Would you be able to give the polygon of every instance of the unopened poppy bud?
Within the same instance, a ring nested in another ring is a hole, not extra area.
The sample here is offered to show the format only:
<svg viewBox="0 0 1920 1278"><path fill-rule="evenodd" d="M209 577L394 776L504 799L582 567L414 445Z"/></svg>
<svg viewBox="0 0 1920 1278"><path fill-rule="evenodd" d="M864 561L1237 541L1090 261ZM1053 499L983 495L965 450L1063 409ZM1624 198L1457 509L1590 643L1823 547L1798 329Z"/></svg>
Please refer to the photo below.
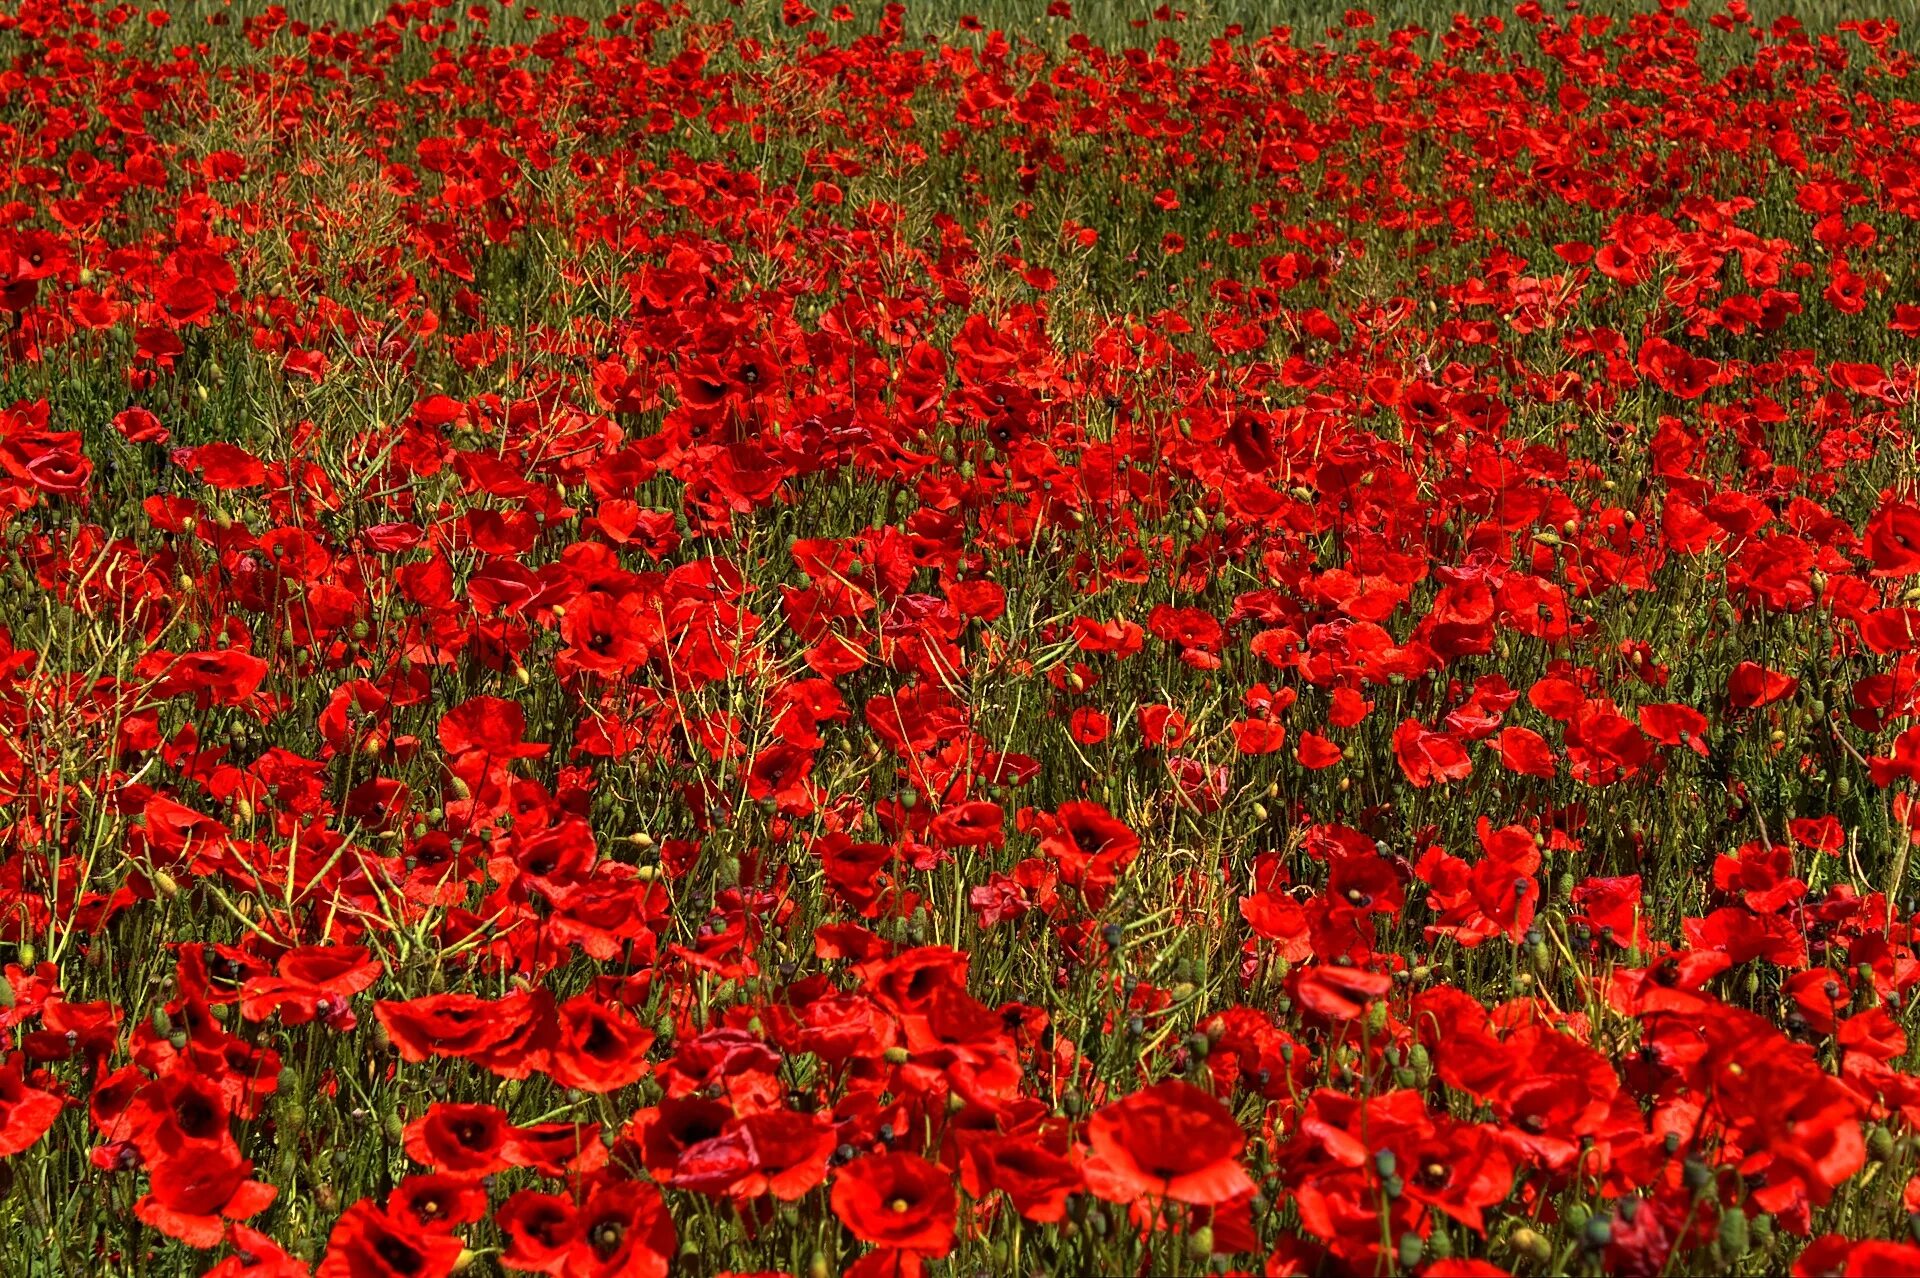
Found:
<svg viewBox="0 0 1920 1278"><path fill-rule="evenodd" d="M526 667L516 662L514 669L514 675L517 682L523 687L528 686L531 681L531 675Z"/></svg>
<svg viewBox="0 0 1920 1278"><path fill-rule="evenodd" d="M16 995L10 980L4 974L0 972L0 1008L13 1008L16 1003Z"/></svg>
<svg viewBox="0 0 1920 1278"><path fill-rule="evenodd" d="M1264 822L1268 820L1270 815L1269 811L1263 803L1255 802L1252 806L1252 811L1257 821Z"/></svg>
<svg viewBox="0 0 1920 1278"><path fill-rule="evenodd" d="M1398 1257L1400 1265L1409 1271L1419 1265L1424 1252L1423 1241L1417 1233L1409 1232L1402 1235L1398 1245Z"/></svg>
<svg viewBox="0 0 1920 1278"><path fill-rule="evenodd" d="M37 962L37 949L32 942L22 941L18 947L19 964L24 968L31 969Z"/></svg>
<svg viewBox="0 0 1920 1278"><path fill-rule="evenodd" d="M833 1270L825 1254L819 1251L815 1251L811 1258L808 1269L808 1278L832 1278Z"/></svg>
<svg viewBox="0 0 1920 1278"><path fill-rule="evenodd" d="M451 1269L452 1273L465 1273L472 1269L479 1257L477 1253L467 1248L463 1248L456 1257Z"/></svg>
<svg viewBox="0 0 1920 1278"><path fill-rule="evenodd" d="M1543 1264L1552 1258L1551 1245L1546 1238L1532 1229L1524 1226L1514 1230L1508 1237L1509 1246L1515 1253L1529 1257Z"/></svg>
<svg viewBox="0 0 1920 1278"><path fill-rule="evenodd" d="M628 836L628 841L632 846L644 850L652 848L655 842L652 836L645 832L637 832Z"/></svg>
<svg viewBox="0 0 1920 1278"><path fill-rule="evenodd" d="M1370 1035L1379 1035L1385 1031L1388 1018L1388 1011L1384 1001L1376 1001L1369 1006L1367 1013L1365 1024L1367 1030Z"/></svg>
<svg viewBox="0 0 1920 1278"><path fill-rule="evenodd" d="M898 1066L907 1064L911 1058L910 1054L906 1048L897 1045L887 1048L883 1054L885 1060L888 1064Z"/></svg>
<svg viewBox="0 0 1920 1278"><path fill-rule="evenodd" d="M174 1028L171 1019L164 1006L156 1006L153 1011L151 1018L151 1023L154 1033L162 1038L169 1037L172 1033Z"/></svg>
<svg viewBox="0 0 1920 1278"><path fill-rule="evenodd" d="M1189 1236L1188 1245L1190 1253L1195 1259L1204 1259L1212 1255L1214 1243L1214 1234L1210 1225L1202 1225Z"/></svg>
<svg viewBox="0 0 1920 1278"><path fill-rule="evenodd" d="M1892 1134L1885 1126L1876 1124L1868 1133L1866 1144L1868 1152L1876 1162L1886 1162L1892 1157L1895 1143Z"/></svg>
<svg viewBox="0 0 1920 1278"><path fill-rule="evenodd" d="M1749 1248L1748 1218L1743 1210L1736 1206L1723 1210L1719 1223L1716 1241L1724 1260L1735 1260L1745 1256Z"/></svg>

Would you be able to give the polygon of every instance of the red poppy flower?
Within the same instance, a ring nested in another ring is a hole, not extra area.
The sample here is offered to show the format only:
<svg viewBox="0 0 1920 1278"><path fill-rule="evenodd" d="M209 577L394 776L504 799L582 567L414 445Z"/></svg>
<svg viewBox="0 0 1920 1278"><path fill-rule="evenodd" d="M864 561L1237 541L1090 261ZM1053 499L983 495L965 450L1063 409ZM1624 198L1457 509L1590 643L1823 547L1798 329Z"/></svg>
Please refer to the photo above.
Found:
<svg viewBox="0 0 1920 1278"><path fill-rule="evenodd" d="M18 1064L9 1064L0 1068L0 1158L22 1152L37 1143L58 1117L65 1103L55 1094L24 1084Z"/></svg>
<svg viewBox="0 0 1920 1278"><path fill-rule="evenodd" d="M424 1166L447 1173L475 1177L503 1170L511 1164L504 1151L514 1131L499 1109L491 1105L434 1102L424 1115L405 1126L405 1147L409 1156Z"/></svg>
<svg viewBox="0 0 1920 1278"><path fill-rule="evenodd" d="M217 1247L226 1236L227 1222L247 1219L268 1207L278 1193L274 1186L247 1178L254 1164L227 1151L200 1151L165 1159L151 1167L151 1189L134 1206L135 1215L152 1228L201 1249Z"/></svg>
<svg viewBox="0 0 1920 1278"><path fill-rule="evenodd" d="M1090 1190L1109 1201L1130 1202L1147 1196L1202 1206L1215 1205L1252 1191L1253 1183L1238 1159L1246 1137L1225 1107L1208 1093L1180 1080L1169 1080L1125 1097L1096 1112L1088 1122L1087 1135L1091 1151L1083 1171Z"/></svg>
<svg viewBox="0 0 1920 1278"><path fill-rule="evenodd" d="M1471 763L1464 749L1450 734L1429 731L1415 719L1408 718L1396 730L1393 737L1393 749L1404 776L1416 788L1426 788L1435 782L1460 780L1471 773Z"/></svg>
<svg viewBox="0 0 1920 1278"><path fill-rule="evenodd" d="M315 1272L317 1278L443 1278L451 1273L465 1246L453 1234L421 1229L411 1222L394 1219L371 1201L362 1200L349 1207L336 1223L329 1237L326 1253Z"/></svg>
<svg viewBox="0 0 1920 1278"><path fill-rule="evenodd" d="M950 1173L916 1155L898 1151L856 1159L835 1174L830 1203L836 1216L858 1238L881 1247L933 1258L946 1256L953 1244L957 1198Z"/></svg>

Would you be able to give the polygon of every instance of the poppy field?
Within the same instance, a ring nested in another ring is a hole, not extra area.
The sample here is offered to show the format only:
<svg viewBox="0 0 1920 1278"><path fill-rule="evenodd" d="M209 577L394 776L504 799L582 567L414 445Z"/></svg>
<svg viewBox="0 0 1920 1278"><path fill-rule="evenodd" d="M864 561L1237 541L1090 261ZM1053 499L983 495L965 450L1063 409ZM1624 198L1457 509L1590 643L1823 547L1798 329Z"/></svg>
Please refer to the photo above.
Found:
<svg viewBox="0 0 1920 1278"><path fill-rule="evenodd" d="M1146 4L785 0L348 0L0 1L0 1191L0 1276L972 1278L976 1275L1920 1274L1920 854L1920 80L1911 30L1847 4L1706 0Z"/></svg>

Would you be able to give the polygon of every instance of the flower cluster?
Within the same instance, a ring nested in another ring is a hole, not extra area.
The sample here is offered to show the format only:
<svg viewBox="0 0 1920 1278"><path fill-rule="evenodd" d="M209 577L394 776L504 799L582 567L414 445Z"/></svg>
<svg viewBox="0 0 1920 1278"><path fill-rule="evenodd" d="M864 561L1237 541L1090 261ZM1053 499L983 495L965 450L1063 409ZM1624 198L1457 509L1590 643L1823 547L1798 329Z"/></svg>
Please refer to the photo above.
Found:
<svg viewBox="0 0 1920 1278"><path fill-rule="evenodd" d="M1920 832L1919 107L1910 37L1895 21L1755 17L1744 0L1629 4L1618 18L1532 1L1395 27L1360 10L1271 29L1053 0L1002 29L942 5L585 5L397 0L362 25L288 7L9 0L0 5L0 559L0 1249L69 1271L269 1278L1066 1273L1879 1273L1920 1271L1920 1063L1913 1037Z"/></svg>

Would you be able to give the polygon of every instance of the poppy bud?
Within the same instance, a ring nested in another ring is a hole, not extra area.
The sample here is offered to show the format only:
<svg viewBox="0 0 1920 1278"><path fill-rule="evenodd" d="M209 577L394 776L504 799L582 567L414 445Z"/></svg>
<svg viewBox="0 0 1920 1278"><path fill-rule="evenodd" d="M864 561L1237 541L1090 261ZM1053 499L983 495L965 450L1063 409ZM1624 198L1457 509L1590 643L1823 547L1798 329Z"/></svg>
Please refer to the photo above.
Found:
<svg viewBox="0 0 1920 1278"><path fill-rule="evenodd" d="M1419 1265L1424 1251L1423 1241L1417 1233L1407 1232L1401 1236L1398 1247L1399 1264L1404 1268L1411 1270Z"/></svg>
<svg viewBox="0 0 1920 1278"><path fill-rule="evenodd" d="M887 1048L883 1054L885 1061L889 1064L898 1066L907 1064L911 1058L909 1051L905 1048L898 1045Z"/></svg>
<svg viewBox="0 0 1920 1278"><path fill-rule="evenodd" d="M16 1003L16 994L9 979L4 974L0 972L0 1008L13 1008Z"/></svg>
<svg viewBox="0 0 1920 1278"><path fill-rule="evenodd" d="M1371 1035L1377 1036L1385 1031L1388 1018L1388 1011L1384 1001L1376 1001L1368 1007L1365 1023L1366 1030Z"/></svg>
<svg viewBox="0 0 1920 1278"><path fill-rule="evenodd" d="M156 1035L165 1038L170 1036L173 1032L173 1024L164 1006L155 1006L151 1018L152 1028Z"/></svg>
<svg viewBox="0 0 1920 1278"><path fill-rule="evenodd" d="M833 1270L825 1254L816 1250L812 1256L809 1264L808 1273L809 1278L831 1278Z"/></svg>
<svg viewBox="0 0 1920 1278"><path fill-rule="evenodd" d="M1266 822L1269 818L1270 814L1265 805L1259 802L1255 802L1252 806L1252 812L1258 822Z"/></svg>
<svg viewBox="0 0 1920 1278"><path fill-rule="evenodd" d="M450 1272L457 1274L468 1272L474 1265L478 1258L478 1253L463 1247L456 1257Z"/></svg>
<svg viewBox="0 0 1920 1278"><path fill-rule="evenodd" d="M1191 1234L1188 1240L1189 1253L1197 1260L1204 1260L1212 1255L1214 1244L1214 1234L1210 1225L1202 1225Z"/></svg>
<svg viewBox="0 0 1920 1278"><path fill-rule="evenodd" d="M24 941L18 945L18 956L20 965L24 968L32 968L37 962L37 949L32 942Z"/></svg>
<svg viewBox="0 0 1920 1278"><path fill-rule="evenodd" d="M1541 1263L1545 1263L1551 1259L1552 1252L1549 1240L1532 1229L1523 1226L1514 1230L1508 1237L1508 1244L1514 1252L1531 1258Z"/></svg>
<svg viewBox="0 0 1920 1278"><path fill-rule="evenodd" d="M1885 1126L1876 1124L1869 1131L1866 1143L1868 1153L1877 1162L1887 1162L1894 1154L1894 1140L1892 1134Z"/></svg>
<svg viewBox="0 0 1920 1278"><path fill-rule="evenodd" d="M1698 1159L1688 1158L1683 1165L1683 1182L1688 1190L1695 1195L1705 1194L1713 1185L1715 1178L1711 1169Z"/></svg>
<svg viewBox="0 0 1920 1278"><path fill-rule="evenodd" d="M1723 1210L1719 1223L1716 1240L1723 1260L1730 1261L1744 1257L1749 1249L1748 1219L1743 1210L1735 1207Z"/></svg>
<svg viewBox="0 0 1920 1278"><path fill-rule="evenodd" d="M1595 1216L1588 1221L1582 1231L1581 1241L1583 1246L1595 1250L1605 1248L1612 1240L1612 1229L1611 1220L1604 1216Z"/></svg>

